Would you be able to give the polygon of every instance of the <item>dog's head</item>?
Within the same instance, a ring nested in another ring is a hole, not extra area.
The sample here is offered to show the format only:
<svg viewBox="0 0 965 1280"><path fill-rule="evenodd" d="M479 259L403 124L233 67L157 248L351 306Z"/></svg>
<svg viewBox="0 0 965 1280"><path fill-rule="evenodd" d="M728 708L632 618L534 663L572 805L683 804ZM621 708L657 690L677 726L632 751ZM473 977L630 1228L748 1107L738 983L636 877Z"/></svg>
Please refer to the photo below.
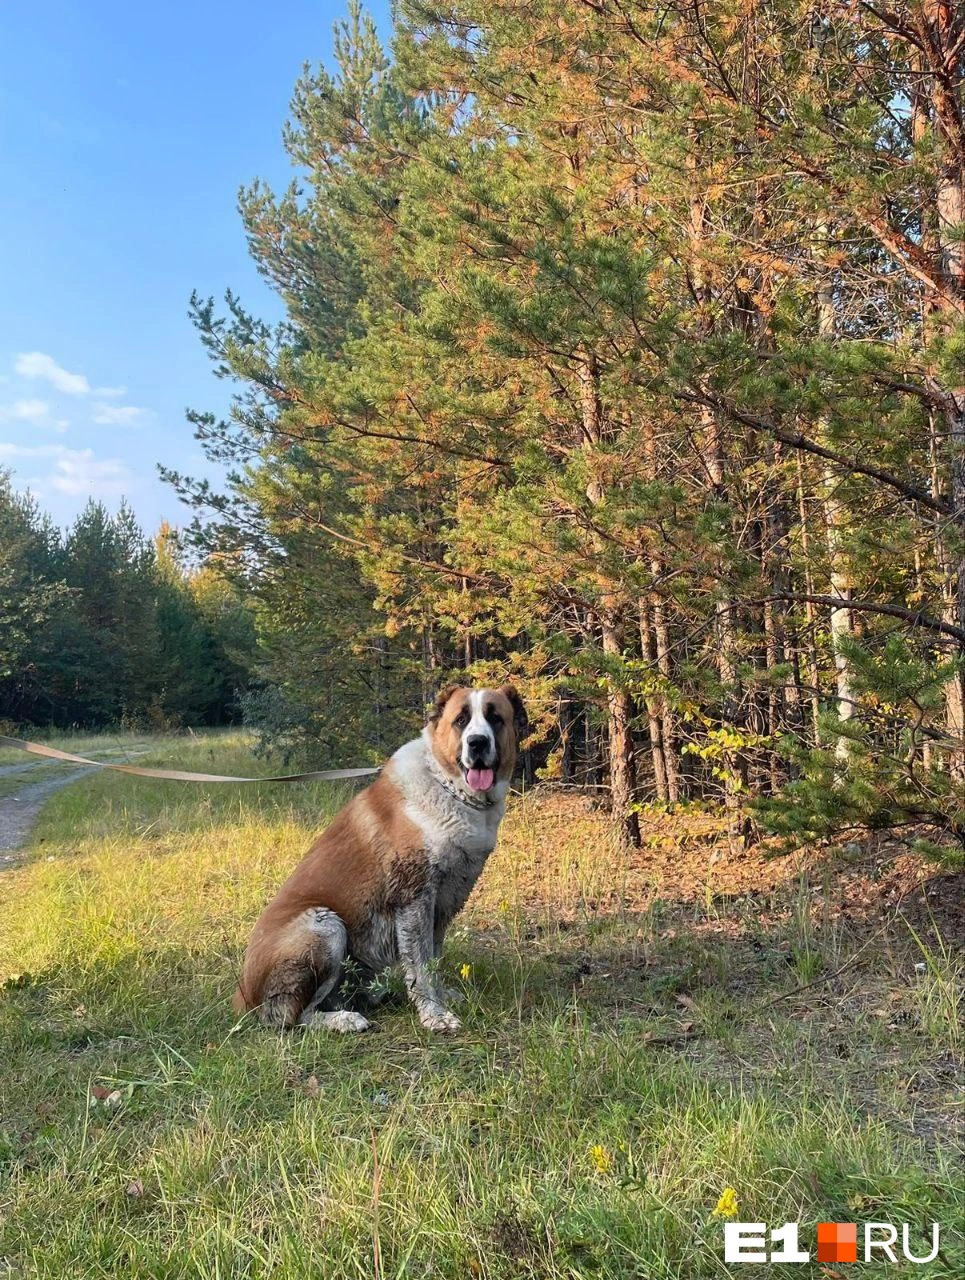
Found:
<svg viewBox="0 0 965 1280"><path fill-rule="evenodd" d="M511 778L516 758L518 744L527 727L526 712L520 695L512 685L505 685L498 689L473 689L453 685L440 693L429 713L426 731L434 756L445 772L469 794L484 795L500 782Z"/></svg>

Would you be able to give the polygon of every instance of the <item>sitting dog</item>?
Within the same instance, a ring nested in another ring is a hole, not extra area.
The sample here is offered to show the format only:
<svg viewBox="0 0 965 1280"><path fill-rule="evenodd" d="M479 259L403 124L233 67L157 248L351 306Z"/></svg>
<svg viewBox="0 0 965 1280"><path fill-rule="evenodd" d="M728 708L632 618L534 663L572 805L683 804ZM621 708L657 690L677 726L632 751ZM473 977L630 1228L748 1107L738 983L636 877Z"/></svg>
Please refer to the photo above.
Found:
<svg viewBox="0 0 965 1280"><path fill-rule="evenodd" d="M341 1007L339 994L347 968L366 982L399 960L422 1025L433 1031L455 1031L461 1023L449 1009L436 964L448 925L466 901L496 841L526 716L518 691L507 685L498 690L451 687L439 695L421 735L395 752L375 780L339 812L258 919L246 953L234 1007L238 1013L257 1008L264 1025L284 1029L300 1023L342 1032L366 1030L370 1024L362 1014Z"/></svg>

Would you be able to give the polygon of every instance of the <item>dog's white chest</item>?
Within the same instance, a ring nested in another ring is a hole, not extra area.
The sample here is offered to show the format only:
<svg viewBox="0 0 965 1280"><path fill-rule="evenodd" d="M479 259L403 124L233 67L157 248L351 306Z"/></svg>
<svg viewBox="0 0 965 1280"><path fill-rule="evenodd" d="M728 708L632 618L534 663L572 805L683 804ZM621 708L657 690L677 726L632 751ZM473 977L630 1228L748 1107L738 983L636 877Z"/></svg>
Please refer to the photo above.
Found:
<svg viewBox="0 0 965 1280"><path fill-rule="evenodd" d="M451 916L463 905L495 845L499 827L505 808L506 782L498 783L495 802L484 806L466 803L433 774L421 739L401 749L396 755L397 774L405 796L405 814L422 832L425 853L431 869L439 910L443 916Z"/></svg>
<svg viewBox="0 0 965 1280"><path fill-rule="evenodd" d="M422 831L425 841L425 848L431 864L444 870L468 859L481 859L479 867L494 847L504 805L498 804L484 810L470 808L440 791L441 799L407 806L407 815Z"/></svg>

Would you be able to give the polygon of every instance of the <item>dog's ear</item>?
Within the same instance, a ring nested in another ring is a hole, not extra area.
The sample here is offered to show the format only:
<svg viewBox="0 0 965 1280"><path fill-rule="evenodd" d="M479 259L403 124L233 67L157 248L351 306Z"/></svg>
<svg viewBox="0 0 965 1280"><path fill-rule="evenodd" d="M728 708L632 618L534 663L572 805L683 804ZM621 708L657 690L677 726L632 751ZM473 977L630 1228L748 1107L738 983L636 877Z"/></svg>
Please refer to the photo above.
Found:
<svg viewBox="0 0 965 1280"><path fill-rule="evenodd" d="M450 684L439 692L433 704L429 707L426 718L427 725L433 725L437 724L441 717L445 707L452 695L460 686L457 684Z"/></svg>
<svg viewBox="0 0 965 1280"><path fill-rule="evenodd" d="M513 707L514 729L518 742L528 731L529 723L527 713L522 698L515 686L508 684L502 687L500 691L505 695Z"/></svg>

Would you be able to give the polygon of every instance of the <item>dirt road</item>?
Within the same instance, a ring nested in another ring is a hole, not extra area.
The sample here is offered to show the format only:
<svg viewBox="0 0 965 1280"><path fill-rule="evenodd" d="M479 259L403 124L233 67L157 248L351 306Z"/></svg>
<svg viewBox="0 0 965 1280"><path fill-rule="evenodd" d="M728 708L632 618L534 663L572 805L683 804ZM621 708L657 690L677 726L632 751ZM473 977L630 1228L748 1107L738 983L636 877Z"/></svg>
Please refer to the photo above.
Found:
<svg viewBox="0 0 965 1280"><path fill-rule="evenodd" d="M22 785L10 794L0 795L0 871L18 860L17 851L26 839L34 820L47 797L55 791L85 775L90 770L86 768L71 769L61 765L31 764L0 767L0 780L26 774Z"/></svg>

